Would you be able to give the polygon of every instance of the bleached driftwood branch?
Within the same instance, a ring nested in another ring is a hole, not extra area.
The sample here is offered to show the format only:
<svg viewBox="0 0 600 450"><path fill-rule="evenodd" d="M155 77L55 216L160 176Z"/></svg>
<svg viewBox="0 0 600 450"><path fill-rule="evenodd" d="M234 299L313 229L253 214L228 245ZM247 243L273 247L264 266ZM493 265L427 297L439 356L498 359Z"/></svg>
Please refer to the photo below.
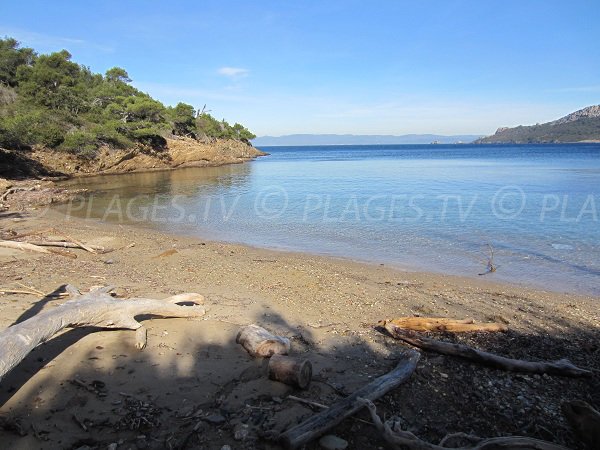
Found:
<svg viewBox="0 0 600 450"><path fill-rule="evenodd" d="M550 442L527 437L517 436L498 437L485 439L463 433L449 434L441 440L439 445L433 444L422 440L412 433L401 429L398 422L392 418L383 423L377 414L375 405L368 399L361 398L358 401L369 410L372 420L375 426L381 433L384 439L389 443L391 447L398 450L407 448L411 450L447 450L451 449L456 450L567 450L567 448ZM471 445L460 447L450 447L445 445L449 440L459 438L471 442Z"/></svg>
<svg viewBox="0 0 600 450"><path fill-rule="evenodd" d="M400 318L381 321L379 325L385 327L386 324L390 323L400 328L416 331L436 331L459 332L478 332L482 331L491 332L504 332L509 329L505 324L497 323L477 323L472 319L463 319L459 320L455 319L445 318L415 317L402 317Z"/></svg>
<svg viewBox="0 0 600 450"><path fill-rule="evenodd" d="M205 299L199 294L191 293L177 295L161 300L143 298L115 299L109 293L114 287L104 287L82 295L72 286L65 287L75 298L57 307L40 313L29 319L14 325L0 332L0 380L32 351L35 347L51 338L57 333L65 328L90 327L113 329L127 329L136 330L136 347L143 349L146 344L146 333L143 325L134 318L142 314L163 317L198 317L205 314L204 308L199 306ZM178 303L193 303L193 306L183 306Z"/></svg>
<svg viewBox="0 0 600 450"><path fill-rule="evenodd" d="M327 431L364 407L364 403L357 399L366 398L372 400L379 398L409 379L416 367L420 354L413 350L409 350L392 371L375 379L354 393L332 405L327 409L311 417L280 435L280 440L286 448L294 449L299 448L323 434Z"/></svg>
<svg viewBox="0 0 600 450"><path fill-rule="evenodd" d="M240 329L236 338L236 342L242 345L252 356L269 357L275 354L286 355L289 353L291 346L290 340L286 337L274 335L265 329L255 324L251 324Z"/></svg>
<svg viewBox="0 0 600 450"><path fill-rule="evenodd" d="M461 357L475 362L509 371L566 376L577 377L593 375L591 371L576 366L566 359L549 362L542 361L538 362L521 360L508 358L476 349L467 345L445 342L418 335L415 333L400 328L389 322L384 325L392 337L401 340L419 348L447 355Z"/></svg>

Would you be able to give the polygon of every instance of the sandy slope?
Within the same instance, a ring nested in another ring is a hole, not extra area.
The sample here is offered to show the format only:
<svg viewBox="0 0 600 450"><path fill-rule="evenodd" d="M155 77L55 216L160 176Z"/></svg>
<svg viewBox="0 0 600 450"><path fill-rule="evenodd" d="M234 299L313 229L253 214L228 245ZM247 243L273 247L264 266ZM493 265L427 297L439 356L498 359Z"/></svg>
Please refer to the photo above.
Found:
<svg viewBox="0 0 600 450"><path fill-rule="evenodd" d="M162 298L179 292L198 292L206 295L208 315L201 319L157 319L144 321L149 329L149 346L142 352L134 351L132 331L70 330L37 349L0 384L0 414L7 423L0 434L3 449L103 447L119 442L119 448L219 448L226 443L235 448L279 448L261 437L265 432L282 430L313 413L310 408L285 398L289 393L328 404L393 368L404 347L372 328L380 319L406 315L470 317L480 321L503 320L512 328L508 334L463 336L459 340L510 356L531 359L555 359L566 357L583 366L600 369L598 299L537 291L480 280L398 271L387 267L295 253L287 253L162 234L155 231L76 220L65 221L55 212L37 218L2 212L1 230L29 231L54 227L82 241L120 249L102 256L75 250L77 259L0 250L0 287L19 287L18 282L48 292L67 282L86 290L95 285L116 284L119 296L144 296ZM563 400L579 398L600 406L599 376L582 380L512 374L469 364L452 358L425 354L410 381L377 403L381 413L401 415L409 429L421 437L436 442L447 432L465 431L485 436L522 433L579 448L559 408ZM305 393L265 379L262 362L253 360L234 340L239 327L253 322L292 339L293 353L312 360L316 380ZM0 327L60 303L24 295L0 295ZM349 419L332 431L350 442L350 448L381 448L384 444L368 423ZM247 427L249 437L236 441L234 434ZM19 423L25 436L9 429ZM89 390L72 383L75 379L87 384ZM170 256L156 257L169 249L176 249ZM136 430L135 416L145 418ZM369 420L364 412L357 417Z"/></svg>

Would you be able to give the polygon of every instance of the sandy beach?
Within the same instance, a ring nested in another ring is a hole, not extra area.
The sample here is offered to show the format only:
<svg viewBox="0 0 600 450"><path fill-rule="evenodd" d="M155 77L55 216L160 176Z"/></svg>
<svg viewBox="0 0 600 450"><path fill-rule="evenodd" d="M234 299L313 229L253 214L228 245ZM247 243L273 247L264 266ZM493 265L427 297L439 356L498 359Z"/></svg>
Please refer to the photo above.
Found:
<svg viewBox="0 0 600 450"><path fill-rule="evenodd" d="M112 442L123 448L280 448L264 437L286 429L314 413L311 407L286 397L292 394L327 406L391 369L407 347L374 329L379 320L405 316L438 316L508 323L508 333L433 334L445 340L456 340L507 356L532 360L554 360L566 357L576 364L596 371L591 379L518 374L487 368L455 358L424 352L412 379L377 402L380 414L402 416L408 430L433 443L448 433L464 431L484 437L521 434L581 449L561 412L561 402L578 398L599 405L600 334L597 298L539 291L477 279L398 271L389 267L297 253L288 253L164 234L146 229L65 218L52 211L42 216L5 212L1 219L2 231L22 233L53 228L83 242L117 249L107 254L92 254L76 248L77 259L0 249L1 287L18 289L27 286L48 294L69 282L84 292L97 285L115 284L117 297L163 298L183 292L203 293L207 315L196 319L147 319L148 347L141 352L134 348L134 331L68 330L35 350L0 383L0 414L4 423L0 435L4 448L107 448ZM313 365L314 380L305 392L267 379L263 361L255 360L234 340L241 326L255 323L292 340L292 354L309 359ZM2 295L0 321L3 328L65 301L33 295ZM331 431L355 448L384 448L384 444L364 411ZM131 422L134 415L145 417L143 421Z"/></svg>

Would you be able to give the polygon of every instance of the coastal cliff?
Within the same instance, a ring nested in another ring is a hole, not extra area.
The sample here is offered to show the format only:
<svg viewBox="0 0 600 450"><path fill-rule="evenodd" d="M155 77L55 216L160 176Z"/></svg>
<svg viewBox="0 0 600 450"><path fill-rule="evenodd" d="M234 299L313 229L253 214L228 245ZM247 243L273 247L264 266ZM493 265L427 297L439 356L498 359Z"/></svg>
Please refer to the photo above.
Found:
<svg viewBox="0 0 600 450"><path fill-rule="evenodd" d="M267 154L244 142L228 139L216 139L209 142L203 142L189 138L167 139L167 145L164 150L158 151L145 147L137 147L130 149L116 149L103 146L92 159L79 155L42 148L33 149L29 151L0 149L0 212L7 209L20 210L32 207L67 201L79 191L57 187L54 181L68 178L106 174L118 174L162 170L169 170L186 167L206 167L242 163Z"/></svg>
<svg viewBox="0 0 600 450"><path fill-rule="evenodd" d="M582 109L569 114L557 120L545 123L528 126L520 126L512 128L506 127L500 127L494 135L488 136L474 141L479 144L508 143L520 144L533 143L564 143L587 142L600 142L600 105L594 105Z"/></svg>
<svg viewBox="0 0 600 450"><path fill-rule="evenodd" d="M244 142L227 139L218 139L208 142L203 142L188 138L168 139L166 149L159 151L141 146L129 149L116 149L105 146L100 149L94 158L88 158L75 154L39 148L28 151L13 151L0 149L0 177L12 179L85 176L103 174L114 174L158 170L165 170L184 167L193 167L216 166L244 162L267 154Z"/></svg>

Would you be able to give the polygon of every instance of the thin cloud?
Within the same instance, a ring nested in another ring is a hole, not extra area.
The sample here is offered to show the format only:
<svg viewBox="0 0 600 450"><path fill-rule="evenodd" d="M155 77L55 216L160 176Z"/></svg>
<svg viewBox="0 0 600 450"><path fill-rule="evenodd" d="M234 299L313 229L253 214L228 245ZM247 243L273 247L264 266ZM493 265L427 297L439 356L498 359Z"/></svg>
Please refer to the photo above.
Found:
<svg viewBox="0 0 600 450"><path fill-rule="evenodd" d="M217 73L220 75L231 78L240 78L248 76L249 72L249 70L248 69L233 67L222 67L218 69Z"/></svg>
<svg viewBox="0 0 600 450"><path fill-rule="evenodd" d="M549 92L560 93L593 93L600 92L600 85L592 85L588 86L582 86L568 87L553 89Z"/></svg>
<svg viewBox="0 0 600 450"><path fill-rule="evenodd" d="M85 40L34 32L22 29L7 27L0 25L0 37L8 36L14 38L23 44L23 46L32 46L37 50L42 52L49 51L54 51L65 48L69 49L73 47L86 48L108 53L115 51L112 47L93 43Z"/></svg>

